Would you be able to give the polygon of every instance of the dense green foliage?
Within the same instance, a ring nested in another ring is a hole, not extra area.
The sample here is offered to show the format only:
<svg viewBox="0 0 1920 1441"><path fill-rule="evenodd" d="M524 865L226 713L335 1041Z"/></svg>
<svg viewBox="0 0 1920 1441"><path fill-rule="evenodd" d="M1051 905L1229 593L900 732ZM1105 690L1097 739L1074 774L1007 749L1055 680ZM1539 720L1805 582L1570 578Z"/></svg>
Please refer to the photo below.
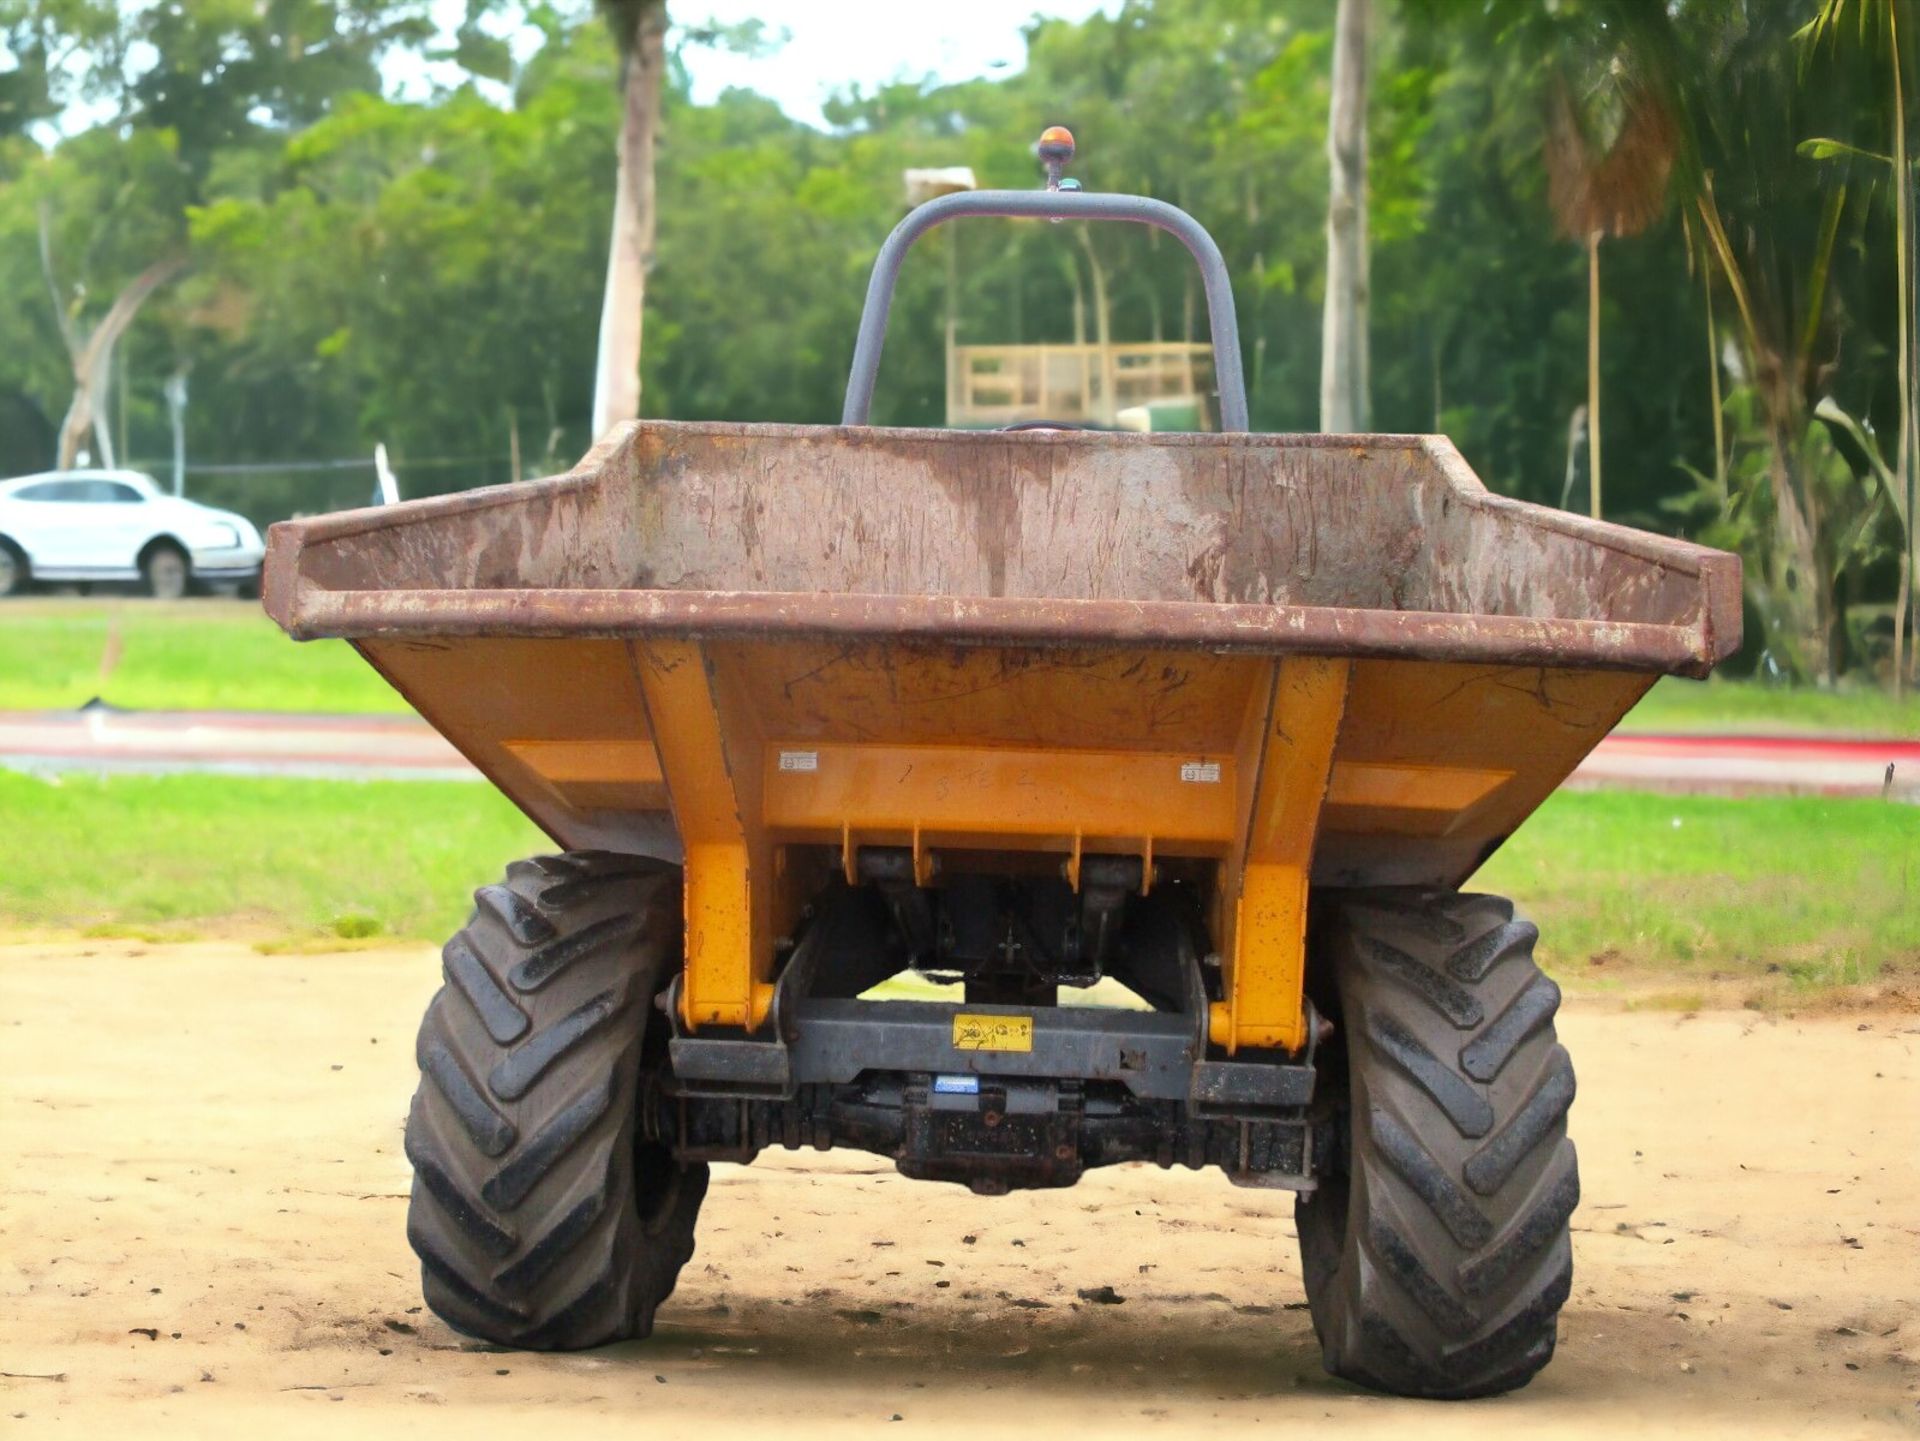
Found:
<svg viewBox="0 0 1920 1441"><path fill-rule="evenodd" d="M74 384L40 255L43 224L61 306L86 322L156 256L184 252L193 268L150 300L123 346L124 426L135 458L168 453L164 378L191 369L188 449L195 464L254 466L247 474L195 473L193 491L265 517L362 498L367 472L280 473L283 462L362 458L384 440L409 493L505 479L515 440L530 473L565 465L585 447L618 113L613 42L588 5L470 6L538 25L544 43L521 65L471 22L443 53L422 0L229 0L128 10L105 0L0 0L0 184L0 396L0 471L45 465ZM1586 485L1568 428L1585 395L1585 248L1555 227L1542 148L1552 86L1567 85L1606 127L1608 85L1627 57L1666 88L1682 150L1655 223L1605 245L1603 376L1609 516L1743 546L1758 564L1754 634L1791 670L1825 670L1789 633L1818 624L1836 632L1834 670L1879 656L1901 527L1859 446L1813 420L1814 402L1830 397L1890 459L1899 406L1887 67L1849 27L1829 44L1796 39L1819 0L1571 0L1549 8L1526 0L1378 0L1371 122L1372 349L1377 427L1450 433L1489 486L1533 500L1584 506ZM903 206L903 167L971 164L984 185L1034 185L1030 140L1046 122L1074 127L1089 188L1142 190L1183 204L1213 230L1233 270L1256 428L1311 429L1316 411L1331 6L1316 0L1128 0L1114 17L1033 25L1026 68L999 80L844 95L817 131L744 91L696 106L677 71L659 151L659 253L648 291L644 407L657 416L820 422L836 417L868 265ZM1105 278L1116 340L1204 337L1204 312L1179 246L1152 234L979 222L956 233L963 343L1071 338L1076 293ZM895 313L877 419L924 425L942 417L943 239L910 264ZM1772 540L1774 463L1819 495L1815 587L1838 598L1834 616L1775 615L1766 604L1807 594ZM379 58L400 49L436 54L469 78L417 101L379 94ZM1727 439L1717 455L1704 277L1714 276ZM44 150L28 129L83 98L103 121ZM1731 250L1716 271L1694 197L1709 179Z"/></svg>

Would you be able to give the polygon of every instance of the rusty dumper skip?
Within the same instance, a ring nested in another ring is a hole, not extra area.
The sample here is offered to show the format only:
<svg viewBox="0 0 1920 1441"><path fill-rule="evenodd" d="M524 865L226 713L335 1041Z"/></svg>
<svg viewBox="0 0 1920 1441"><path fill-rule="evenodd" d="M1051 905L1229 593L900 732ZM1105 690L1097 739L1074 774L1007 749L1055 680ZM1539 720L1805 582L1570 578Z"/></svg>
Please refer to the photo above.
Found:
<svg viewBox="0 0 1920 1441"><path fill-rule="evenodd" d="M416 1175L408 1224L432 1308L459 1331L511 1346L573 1349L646 1334L691 1252L710 1162L747 1163L768 1146L852 1146L892 1158L903 1174L981 1191L1073 1185L1086 1168L1129 1161L1219 1169L1235 1184L1294 1191L1307 1297L1330 1371L1397 1394L1464 1398L1518 1387L1548 1361L1570 1282L1573 1070L1553 1031L1559 991L1532 961L1536 932L1505 900L1458 889L1662 673L1702 676L1739 642L1739 567L1730 555L1489 495L1442 437L1249 435L1231 295L1217 249L1195 221L1166 204L1059 184L1060 142L1047 191L952 194L910 213L875 265L842 427L643 422L611 432L566 476L274 526L266 569L268 609L294 637L344 637L562 848L479 890L419 1036L420 1083L405 1137ZM966 433L865 427L894 277L912 239L940 221L972 214L1143 222L1174 233L1200 263L1209 299L1224 434ZM869 998L904 970L956 986L955 1001ZM1071 1003L1103 977L1126 987L1139 1009Z"/></svg>

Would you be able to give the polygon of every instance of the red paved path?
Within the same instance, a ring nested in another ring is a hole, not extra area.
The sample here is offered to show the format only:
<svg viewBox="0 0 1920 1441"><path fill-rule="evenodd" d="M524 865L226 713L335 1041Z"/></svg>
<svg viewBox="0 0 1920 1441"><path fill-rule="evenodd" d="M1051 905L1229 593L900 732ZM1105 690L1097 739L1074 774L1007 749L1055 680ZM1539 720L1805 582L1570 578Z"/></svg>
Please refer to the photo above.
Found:
<svg viewBox="0 0 1920 1441"><path fill-rule="evenodd" d="M311 715L244 712L127 712L97 707L71 712L0 712L0 766L40 771L69 770L192 771L353 778L478 779L477 775L453 748L416 717ZM1830 737L1617 734L1606 738L1573 776L1572 785L1712 794L1883 795L1920 804L1920 741Z"/></svg>

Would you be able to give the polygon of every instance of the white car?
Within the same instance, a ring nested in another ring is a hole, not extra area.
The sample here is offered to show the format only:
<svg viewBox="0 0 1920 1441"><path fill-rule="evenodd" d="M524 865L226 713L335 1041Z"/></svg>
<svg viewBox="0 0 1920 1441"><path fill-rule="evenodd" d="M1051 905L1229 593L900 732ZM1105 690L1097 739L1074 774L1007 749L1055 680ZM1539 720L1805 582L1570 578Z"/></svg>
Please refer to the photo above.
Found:
<svg viewBox="0 0 1920 1441"><path fill-rule="evenodd" d="M232 582L256 586L265 551L259 531L243 516L164 494L147 475L123 470L73 470L24 476L0 482L0 597L16 593L34 581L71 582L139 581L157 598L179 598L195 581Z"/></svg>

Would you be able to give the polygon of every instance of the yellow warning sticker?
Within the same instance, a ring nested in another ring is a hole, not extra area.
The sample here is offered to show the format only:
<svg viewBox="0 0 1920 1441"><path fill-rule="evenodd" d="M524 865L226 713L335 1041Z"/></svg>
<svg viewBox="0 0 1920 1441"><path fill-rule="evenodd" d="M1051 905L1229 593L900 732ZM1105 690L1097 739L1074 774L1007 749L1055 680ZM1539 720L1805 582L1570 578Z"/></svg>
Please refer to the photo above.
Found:
<svg viewBox="0 0 1920 1441"><path fill-rule="evenodd" d="M970 1014L960 1013L953 1017L952 1044L956 1050L973 1051L1027 1052L1032 1051L1033 1021L1032 1016Z"/></svg>

